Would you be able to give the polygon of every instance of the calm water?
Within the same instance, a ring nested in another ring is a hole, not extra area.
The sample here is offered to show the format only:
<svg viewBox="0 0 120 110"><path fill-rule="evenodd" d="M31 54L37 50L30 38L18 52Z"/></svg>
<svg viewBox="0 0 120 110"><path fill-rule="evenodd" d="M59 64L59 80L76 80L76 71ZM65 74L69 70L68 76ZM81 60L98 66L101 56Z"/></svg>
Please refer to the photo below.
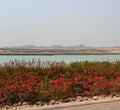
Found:
<svg viewBox="0 0 120 110"><path fill-rule="evenodd" d="M0 63L6 62L10 62L8 61L16 59L18 60L22 60L31 61L29 60L36 59L34 60L40 59L42 61L63 61L67 63L78 61L87 61L85 60L90 61L113 61L120 60L120 55L3 55L5 56L1 55L0 56Z"/></svg>

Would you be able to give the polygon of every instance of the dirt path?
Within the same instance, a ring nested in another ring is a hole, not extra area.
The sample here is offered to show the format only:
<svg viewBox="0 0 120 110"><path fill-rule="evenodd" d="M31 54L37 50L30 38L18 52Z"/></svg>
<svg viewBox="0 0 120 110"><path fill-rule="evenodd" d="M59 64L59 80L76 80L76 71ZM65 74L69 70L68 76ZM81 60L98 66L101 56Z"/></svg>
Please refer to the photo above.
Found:
<svg viewBox="0 0 120 110"><path fill-rule="evenodd" d="M57 109L58 110L120 110L120 101L115 101L115 102L101 103L88 105L82 106L77 106L65 108ZM52 109L51 108L51 110L52 110ZM55 109L54 108L54 110L55 110Z"/></svg>

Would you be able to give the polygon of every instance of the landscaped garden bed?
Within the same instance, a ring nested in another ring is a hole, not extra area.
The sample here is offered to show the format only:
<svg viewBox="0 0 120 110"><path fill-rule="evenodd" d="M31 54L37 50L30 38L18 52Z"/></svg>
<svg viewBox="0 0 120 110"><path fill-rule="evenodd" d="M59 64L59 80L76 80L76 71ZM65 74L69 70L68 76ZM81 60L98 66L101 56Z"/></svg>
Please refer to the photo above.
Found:
<svg viewBox="0 0 120 110"><path fill-rule="evenodd" d="M36 61L33 60L29 62L21 61L12 61L8 63L5 63L0 66L0 104L1 106L5 106L7 105L11 106L17 103L21 104L22 103L26 102L30 104L35 104L39 102L42 106L45 103L50 104L58 102L66 102L75 100L82 97L82 99L87 97L91 98L95 98L95 96L110 96L114 94L119 94L120 92L120 61L112 62L107 61L103 62L96 62L98 61L92 62L85 61L83 62L78 62L67 64L63 62L42 62L41 64L40 60Z"/></svg>

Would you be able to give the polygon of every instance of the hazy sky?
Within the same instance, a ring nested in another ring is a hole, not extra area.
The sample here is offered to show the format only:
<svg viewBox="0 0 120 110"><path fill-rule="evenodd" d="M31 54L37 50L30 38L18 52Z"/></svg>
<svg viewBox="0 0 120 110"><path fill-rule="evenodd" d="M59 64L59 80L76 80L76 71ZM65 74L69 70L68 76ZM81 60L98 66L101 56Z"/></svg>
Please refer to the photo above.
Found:
<svg viewBox="0 0 120 110"><path fill-rule="evenodd" d="M120 45L120 0L0 0L0 47L4 46L25 45L32 44L38 46L63 45L78 45L83 44L89 46L107 46Z"/></svg>

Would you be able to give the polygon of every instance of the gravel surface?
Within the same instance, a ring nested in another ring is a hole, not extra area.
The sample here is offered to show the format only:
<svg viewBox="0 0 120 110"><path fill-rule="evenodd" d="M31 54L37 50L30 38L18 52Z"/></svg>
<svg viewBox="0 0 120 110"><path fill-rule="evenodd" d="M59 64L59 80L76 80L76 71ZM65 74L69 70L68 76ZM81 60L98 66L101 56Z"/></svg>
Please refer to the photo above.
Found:
<svg viewBox="0 0 120 110"><path fill-rule="evenodd" d="M4 108L0 109L1 110L120 110L120 97L118 98L107 98L99 100L95 100L91 101L87 100L89 101L79 102L72 102L60 104L50 105L41 106L33 105L35 106L26 105L18 107L10 108L6 109Z"/></svg>

